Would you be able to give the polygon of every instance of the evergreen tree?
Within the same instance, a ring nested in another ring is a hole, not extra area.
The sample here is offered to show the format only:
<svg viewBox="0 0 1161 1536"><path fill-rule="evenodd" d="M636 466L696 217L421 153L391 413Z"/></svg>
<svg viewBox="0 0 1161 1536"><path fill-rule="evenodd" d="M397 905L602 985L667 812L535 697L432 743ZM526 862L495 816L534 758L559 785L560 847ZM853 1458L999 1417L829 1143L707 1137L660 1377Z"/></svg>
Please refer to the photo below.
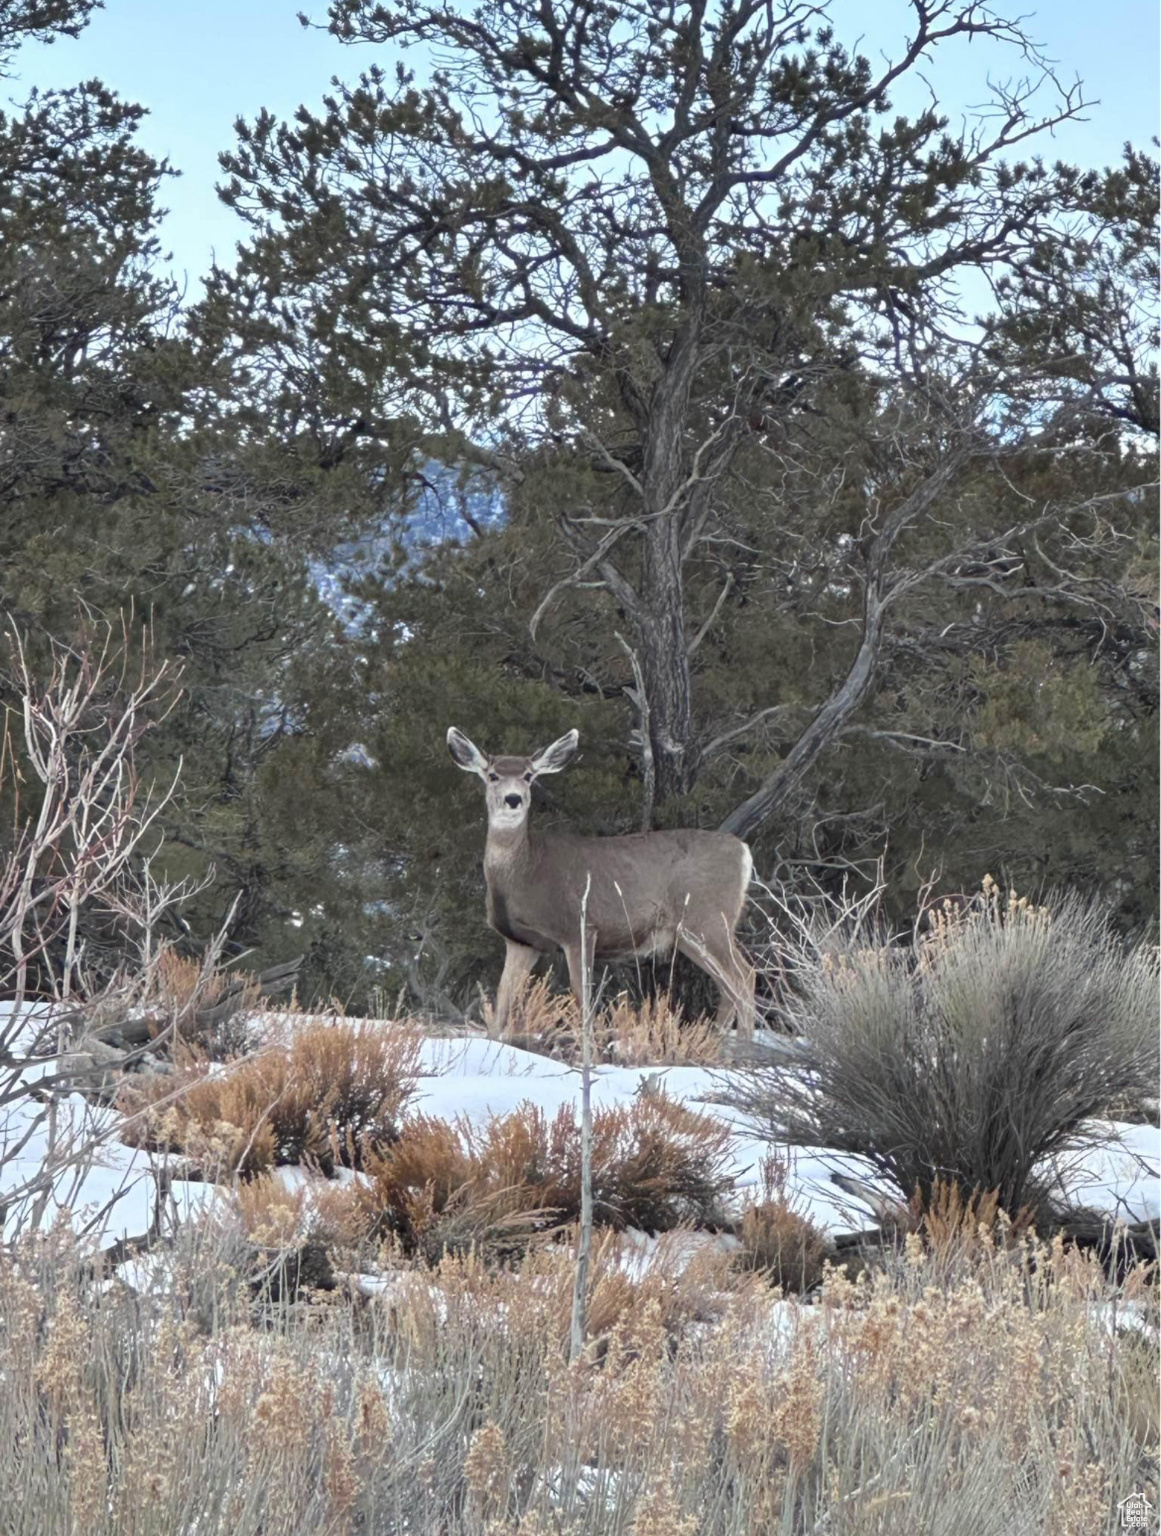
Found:
<svg viewBox="0 0 1161 1536"><path fill-rule="evenodd" d="M325 521L321 495L309 472L248 437L230 409L234 386L228 356L188 337L158 242L162 191L172 171L140 143L145 112L93 81L39 94L0 117L0 606L43 672L51 639L80 641L92 615L125 616L135 642L183 666L184 697L143 750L142 771L167 784L182 761L182 790L165 817L166 841L156 872L215 878L186 915L190 944L205 942L240 892L229 947L286 955L313 938L293 926L293 913L317 907L325 891L326 860L308 838L284 841L268 832L267 776L308 725L303 679L343 669L333 618L317 597L298 527ZM92 7L86 4L0 5L0 60L8 59L23 37L79 31ZM35 812L36 784L22 789L21 814ZM2 703L13 703L12 676L0 672ZM315 969L308 983L329 989L331 978Z"/></svg>
<svg viewBox="0 0 1161 1536"><path fill-rule="evenodd" d="M690 649L707 615L690 600L688 570L708 538L730 535L728 474L751 435L815 411L833 376L886 348L905 367L954 307L955 279L969 270L997 276L1049 231L1058 179L1038 163L1012 163L1013 147L1080 110L1080 92L1067 92L1037 117L1034 82L999 96L994 122L955 133L935 110L891 117L891 93L942 47L983 37L1039 57L1018 25L974 8L914 3L914 29L894 64L879 66L842 46L826 19L793 3L574 8L498 2L469 15L456 5L399 6L344 0L330 8L334 35L383 47L422 43L439 53L425 85L400 64L394 85L379 63L327 101L326 112L241 125L224 196L255 228L236 273L222 280L241 328L261 326L264 346L288 346L306 324L326 358L318 388L332 371L359 377L358 431L373 434L407 410L460 453L489 439L567 443L601 469L595 495L561 520L570 581L600 582L625 620L643 677L642 761L659 804L692 788L699 772ZM866 692L859 678L832 699L798 754L803 772ZM780 795L769 793L740 830L774 814ZM349 388L330 406L337 422L351 420ZM877 653L877 620L865 632Z"/></svg>
<svg viewBox="0 0 1161 1536"><path fill-rule="evenodd" d="M886 852L898 911L937 867L944 886L970 886L998 866L1023 883L1085 882L1116 893L1133 925L1152 912L1155 536L1147 493L1156 472L1137 442L1150 421L1149 265L1156 221L1156 166L1137 154L1104 176L1014 157L1015 146L1082 108L1079 90L1037 115L1031 86L1003 95L999 130L895 113L890 94L936 50L982 34L1038 55L1017 26L974 9L919 4L897 63L878 70L798 12L731 0L712 6L574 9L500 2L479 9L344 2L331 7L331 31L352 44L432 46L439 60L425 81L387 56L292 123L240 123L223 196L252 226L236 270L215 273L206 309L280 412L301 411L336 463L399 486L426 454L485 466L505 492L506 528L474 527L464 544L396 563L361 591L374 616L355 646L363 681L320 702L316 781L349 865L383 890L373 950L436 999L465 1000L492 947L478 911L479 807L443 758L442 731L452 719L484 742L520 750L578 723L586 763L550 787L553 804L590 832L675 823L727 826L753 841L760 871L837 879ZM991 287L991 313L963 314L974 274ZM347 737L366 755L326 756L322 743Z"/></svg>
<svg viewBox="0 0 1161 1536"><path fill-rule="evenodd" d="M538 814L596 834L675 824L730 827L750 839L762 876L837 882L885 857L892 908L903 919L925 877L968 890L989 870L1023 887L1072 883L1113 895L1129 928L1156 914L1156 273L1157 165L1136 150L1103 174L1013 159L1013 146L1083 105L1073 92L1037 119L1028 90L1003 95L1001 128L953 133L935 110L899 116L889 97L937 49L981 35L1022 48L1020 29L971 7L917 5L898 63L878 70L793 6L773 11L745 0L621 11L496 1L479 11L344 1L331 8L331 29L351 43L439 45L428 82L377 67L292 123L241 123L224 193L252 227L236 269L212 272L205 300L185 315L158 258L159 201L171 169L141 147L143 113L95 82L36 97L0 120L0 604L31 639L72 633L79 600L106 615L131 608L157 650L184 663L185 699L149 741L145 769L167 780L181 757L184 790L167 817L166 872L216 876L187 916L196 945L242 892L229 939L267 962L307 950L306 990L363 1006L374 986L454 1010L493 979L498 947L482 921L482 807L443 747L450 722L491 747L527 751L577 725L583 762L539 790ZM90 5L0 2L0 62L22 37L80 28ZM459 537L425 545L408 518L440 495L455 505ZM318 598L318 575L349 579L343 622ZM982 274L993 300L985 315L962 314ZM382 559L356 580L349 555L363 546ZM504 517L480 516L472 474Z"/></svg>

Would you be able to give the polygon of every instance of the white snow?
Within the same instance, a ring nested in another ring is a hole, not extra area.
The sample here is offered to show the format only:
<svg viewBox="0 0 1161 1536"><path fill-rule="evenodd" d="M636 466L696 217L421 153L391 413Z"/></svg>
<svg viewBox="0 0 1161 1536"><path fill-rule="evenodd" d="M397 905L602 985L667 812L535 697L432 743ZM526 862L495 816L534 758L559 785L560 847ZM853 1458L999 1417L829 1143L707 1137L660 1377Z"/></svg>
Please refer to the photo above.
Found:
<svg viewBox="0 0 1161 1536"><path fill-rule="evenodd" d="M1103 1144L1061 1161L1058 1171L1058 1185L1075 1205L1095 1210L1109 1212L1130 1222L1161 1218L1161 1131L1151 1125L1093 1122L1092 1130L1102 1136Z"/></svg>
<svg viewBox="0 0 1161 1536"><path fill-rule="evenodd" d="M41 1226L50 1226L67 1207L72 1213L73 1224L80 1232L93 1225L112 1239L144 1231L149 1224L154 1188L147 1159L117 1140L118 1118L111 1110L91 1106L80 1093L59 1097L55 1109L54 1163L58 1167L41 1214ZM19 1192L42 1173L50 1152L50 1106L33 1095L39 1082L53 1074L54 1063L38 1061L2 1078L6 1091L23 1085L30 1090L0 1106L0 1203L5 1207L4 1235L9 1236L29 1221L31 1210ZM4 1030L6 1049L18 1058L31 1049L35 1035L43 1026L43 1014L31 1009L12 1027L13 1004L0 1002L0 1029Z"/></svg>
<svg viewBox="0 0 1161 1536"><path fill-rule="evenodd" d="M155 1211L157 1158L124 1145L119 1138L121 1117L110 1108L90 1104L81 1094L67 1094L56 1101L55 1172L40 1216L39 1227L48 1229L67 1209L74 1229L105 1244L147 1232ZM37 1083L54 1072L54 1064L38 1062L1 1081L6 1087L24 1083L31 1091L0 1106L0 1207L4 1208L5 1239L28 1227L34 1213L34 1200L20 1197L23 1188L42 1174L49 1156L50 1127L47 1104L32 1096ZM212 1186L175 1181L170 1192L176 1217L181 1220L207 1205L218 1194ZM16 1030L6 1047L19 1057L36 1025L37 1014L29 1013L27 1027ZM12 1014L12 1004L0 1002L0 1027Z"/></svg>

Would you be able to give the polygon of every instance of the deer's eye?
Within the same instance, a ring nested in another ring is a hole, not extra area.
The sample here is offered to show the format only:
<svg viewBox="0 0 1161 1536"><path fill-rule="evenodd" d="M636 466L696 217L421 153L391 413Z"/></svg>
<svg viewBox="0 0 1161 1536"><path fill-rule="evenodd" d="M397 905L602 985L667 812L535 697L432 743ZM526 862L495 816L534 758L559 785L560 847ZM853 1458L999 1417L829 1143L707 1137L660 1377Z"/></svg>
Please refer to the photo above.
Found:
<svg viewBox="0 0 1161 1536"><path fill-rule="evenodd" d="M498 774L490 772L488 775L488 780L493 783L498 782L499 778Z"/></svg>
<svg viewBox="0 0 1161 1536"><path fill-rule="evenodd" d="M526 772L523 776L524 781L527 783L532 783L532 776L531 772Z"/></svg>

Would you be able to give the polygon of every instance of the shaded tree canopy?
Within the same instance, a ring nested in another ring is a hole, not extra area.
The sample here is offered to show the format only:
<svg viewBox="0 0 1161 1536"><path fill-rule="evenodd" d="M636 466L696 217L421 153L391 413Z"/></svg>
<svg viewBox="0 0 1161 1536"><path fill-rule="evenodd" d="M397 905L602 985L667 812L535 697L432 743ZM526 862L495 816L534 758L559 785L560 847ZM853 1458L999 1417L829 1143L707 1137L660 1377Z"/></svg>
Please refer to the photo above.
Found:
<svg viewBox="0 0 1161 1536"><path fill-rule="evenodd" d="M1043 134L1084 110L1018 22L954 0L915 0L890 63L848 49L819 8L738 0L616 7L499 0L478 8L340 0L326 25L369 62L314 110L238 123L221 190L250 237L188 310L158 272L157 207L169 168L140 149L141 115L96 84L36 100L0 125L0 385L5 604L21 623L60 633L71 597L152 613L157 645L186 662L187 702L150 741L188 768L167 854L176 872L216 868L195 928L243 889L232 941L275 959L305 944L309 986L351 998L406 984L435 1007L463 1007L494 962L477 872L483 813L442 746L452 720L486 745L526 751L578 725L585 762L550 786L540 813L598 833L677 824L723 826L751 840L762 875L837 881L885 856L898 912L937 867L944 886L973 886L985 871L1103 890L1135 928L1155 913L1157 163L1136 147L1105 171L1041 160ZM922 85L932 61L975 40L1010 54L1017 79L958 129ZM418 544L406 516L436 488L456 501L461 538ZM318 599L319 570L346 578L353 602L340 623ZM38 27L82 24L86 5L17 5ZM472 514L480 476L501 519ZM376 566L353 576L350 550L373 549Z"/></svg>
<svg viewBox="0 0 1161 1536"><path fill-rule="evenodd" d="M47 675L53 640L82 643L94 617L125 615L135 648L168 657L183 670L184 698L142 750L141 771L164 785L183 762L183 795L166 810L164 863L172 877L217 875L188 916L192 943L206 938L243 890L234 921L233 949L259 944L284 953L296 940L287 923L307 858L299 846L273 847L264 836L259 777L302 725L293 681L305 667L320 678L342 661L329 647L335 624L315 593L290 517L320 516L324 496L284 451L276 467L231 419L232 374L185 333L180 296L165 270L157 234L170 167L141 145L144 110L92 81L34 95L0 117L0 600L7 626L23 634L34 669ZM90 5L0 6L0 57L7 58L23 36L80 28ZM32 774L3 808L3 839L13 836L13 815L35 813L38 784ZM11 655L0 655L0 696L6 708L16 703ZM305 884L319 891L318 868L311 866Z"/></svg>

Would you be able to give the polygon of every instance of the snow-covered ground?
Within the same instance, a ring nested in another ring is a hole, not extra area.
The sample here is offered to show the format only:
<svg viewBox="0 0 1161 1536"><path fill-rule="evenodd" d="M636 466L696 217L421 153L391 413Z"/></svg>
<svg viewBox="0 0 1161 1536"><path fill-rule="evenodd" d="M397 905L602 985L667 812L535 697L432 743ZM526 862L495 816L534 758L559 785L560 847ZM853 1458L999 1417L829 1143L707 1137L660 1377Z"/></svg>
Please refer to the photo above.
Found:
<svg viewBox="0 0 1161 1536"><path fill-rule="evenodd" d="M580 1071L538 1055L483 1038L426 1039L421 1047L422 1074L416 1109L448 1120L460 1115L477 1124L532 1100L549 1116L568 1103L580 1108ZM47 1224L66 1206L77 1229L96 1231L105 1242L146 1232L154 1212L153 1160L116 1140L117 1117L74 1094L60 1101L57 1112L58 1147L92 1146L91 1164L79 1175L65 1158L41 1220ZM1109 1125L1115 1144L1068 1160L1059 1169L1060 1186L1078 1203L1134 1220L1160 1216L1161 1131L1149 1125ZM761 1159L774 1148L759 1140L712 1100L721 1091L721 1072L692 1067L646 1068L603 1066L595 1069L594 1107L629 1102L659 1070L667 1094L730 1123L732 1168L742 1205L749 1187L759 1183ZM0 1205L8 1203L5 1230L10 1236L20 1215L19 1203L7 1199L41 1170L49 1147L46 1106L27 1096L0 1105ZM847 1207L829 1179L834 1170L870 1177L873 1170L823 1148L794 1152L787 1187L800 1209L830 1234L868 1226L867 1212ZM214 1190L204 1184L175 1181L170 1194L172 1218L181 1220L215 1200ZM25 1075L31 1084L44 1070L31 1067ZM302 1177L286 1169L289 1183Z"/></svg>
<svg viewBox="0 0 1161 1536"><path fill-rule="evenodd" d="M56 1072L55 1062L36 1063L12 1075L0 1067L0 1072L0 1154L0 1210L6 1239L25 1229L36 1215L42 1228L50 1227L66 1209L74 1229L108 1243L146 1233L154 1216L156 1198L155 1159L120 1142L121 1117L109 1108L91 1104L79 1093L58 1097L53 1127L47 1102L35 1096L37 1083ZM185 1216L204 1204L213 1193L203 1184L174 1183L172 1197L175 1212ZM42 1208L37 1211L37 1193L21 1194L48 1166L50 1145L56 1149L52 1160L55 1171ZM29 1013L26 1024L6 1044L12 1056L23 1056L36 1026L36 1014ZM0 1030L11 1020L11 1005L0 1001ZM30 1092L7 1097L20 1084Z"/></svg>

